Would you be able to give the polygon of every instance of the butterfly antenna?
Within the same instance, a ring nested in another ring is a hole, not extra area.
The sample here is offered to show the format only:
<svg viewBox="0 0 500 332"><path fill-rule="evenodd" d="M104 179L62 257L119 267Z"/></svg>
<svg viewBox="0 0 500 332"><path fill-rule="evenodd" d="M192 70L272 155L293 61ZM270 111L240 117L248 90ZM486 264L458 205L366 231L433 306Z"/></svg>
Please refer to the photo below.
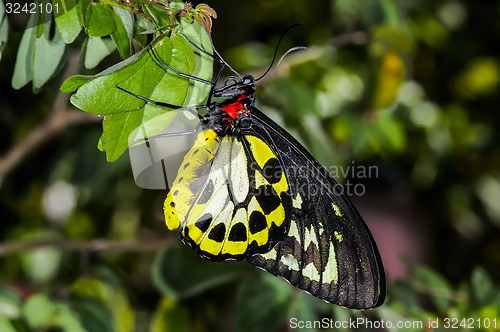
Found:
<svg viewBox="0 0 500 332"><path fill-rule="evenodd" d="M294 47L288 50L280 59L275 67L272 71L268 73L263 75L257 79L255 79L256 82L261 80L269 76L275 72L282 61L288 54L294 51L301 50L305 50L306 48L307 47L300 46L298 47Z"/></svg>
<svg viewBox="0 0 500 332"><path fill-rule="evenodd" d="M222 64L225 63L218 57L211 53L206 51L199 46L191 40L183 33L180 33L181 35L185 37L185 38L190 44L196 48L201 52L211 57L216 61ZM211 39L211 33L210 35L210 41ZM212 42L212 46L213 48L213 44Z"/></svg>
<svg viewBox="0 0 500 332"><path fill-rule="evenodd" d="M209 85L213 85L213 83L209 81L190 75L182 73L174 69L163 62L162 62L156 54L152 46L151 48L150 46L149 50L159 64L165 68L171 71L177 75L203 83Z"/></svg>
<svg viewBox="0 0 500 332"><path fill-rule="evenodd" d="M222 67L220 68L216 77L209 93L207 102L206 107L210 107L210 106L212 102L212 97L214 93L215 89L215 83L217 83L220 78L223 71L225 67L224 63L222 63Z"/></svg>
<svg viewBox="0 0 500 332"><path fill-rule="evenodd" d="M274 70L270 73L269 72L271 70L276 59L277 53L279 49L280 44L286 33L291 29L302 24L298 23L299 24L294 24L287 27L280 37L280 38L276 47L275 50L271 63L265 73L260 77L254 80L258 81L268 76L268 73L270 74L274 72L284 57L285 56L289 53L296 50L301 49L305 49L305 47L299 47L293 48L289 50L282 56Z"/></svg>
<svg viewBox="0 0 500 332"><path fill-rule="evenodd" d="M235 74L242 80L242 76L225 61L222 57L217 51L213 43L212 37L210 32L209 36L211 44L214 54L212 54L204 50L199 46L188 38L185 34L181 33L180 34L184 36L188 42L196 48L203 53L208 55L214 59L216 61L223 65L223 67L226 67ZM216 80L215 79L214 84L218 81Z"/></svg>
<svg viewBox="0 0 500 332"><path fill-rule="evenodd" d="M210 32L210 41L215 55L220 59L222 64L224 65L235 74L242 80L243 79L241 75L227 63L217 51L214 46L212 38Z"/></svg>

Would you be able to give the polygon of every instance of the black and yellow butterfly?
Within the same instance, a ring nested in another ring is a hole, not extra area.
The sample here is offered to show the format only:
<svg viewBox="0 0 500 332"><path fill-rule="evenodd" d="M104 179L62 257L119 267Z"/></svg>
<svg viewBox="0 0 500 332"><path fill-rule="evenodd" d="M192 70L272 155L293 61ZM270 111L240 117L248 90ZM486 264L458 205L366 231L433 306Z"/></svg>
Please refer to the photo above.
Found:
<svg viewBox="0 0 500 332"><path fill-rule="evenodd" d="M216 52L210 56L223 65L213 83L179 73L162 62L152 53L160 64L182 76L212 85L204 115L199 115L201 129L193 145L183 158L164 204L166 223L169 229L181 228L181 240L192 247L197 254L210 261L245 260L287 280L293 285L323 300L349 308L364 309L380 306L385 300L385 279L383 265L374 239L359 213L346 196L336 191L338 183L297 140L254 106L256 81L266 77L268 72L256 80L251 76L240 77ZM224 67L229 67L235 74L219 88L214 87ZM122 89L126 92L156 105L178 108L182 107L149 100Z"/></svg>

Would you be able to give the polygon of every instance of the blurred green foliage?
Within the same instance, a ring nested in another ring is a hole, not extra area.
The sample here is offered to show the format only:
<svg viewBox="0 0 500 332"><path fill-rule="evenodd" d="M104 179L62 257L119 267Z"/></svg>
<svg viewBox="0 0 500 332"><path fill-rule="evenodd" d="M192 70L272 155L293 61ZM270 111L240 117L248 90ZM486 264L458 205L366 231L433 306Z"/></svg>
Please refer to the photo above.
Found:
<svg viewBox="0 0 500 332"><path fill-rule="evenodd" d="M248 1L219 1L209 3L217 12L212 35L218 50L238 72L258 75L268 67L278 39L285 26L301 21L304 25L288 33L279 52L296 45L306 45L308 50L291 54L273 75L258 85L258 106L305 144L323 165L349 165L352 160L365 165L378 165L380 177L365 181L368 205L377 205L378 213L391 219L398 210L411 217L400 219L403 228L418 229L420 262L406 261L407 274L396 279L383 249L388 243L397 242L388 232L374 233L388 271L388 300L382 307L368 312L351 311L324 303L245 263L210 264L200 259L164 227L162 202L167 193L143 190L135 186L126 155L109 164L96 146L102 134L95 122L71 126L55 134L47 144L37 146L7 174L0 172L0 254L0 331L127 331L290 330L292 317L304 322L326 318L341 322L365 317L373 321L422 321L422 325L406 330L444 330L446 319L456 319L458 330L465 330L471 319L475 330L489 331L500 330L500 192L499 85L500 71L497 21L500 6L494 0L477 3L456 0L422 1L369 0L287 1ZM51 115L63 79L65 64L76 53L85 64L78 72L91 76L132 55L149 41L141 32L155 29L150 23L122 8L110 7L104 2L57 0L67 13L36 25L23 15L5 14L6 2L0 2L0 71L3 92L0 116L1 171L9 151L16 148ZM101 238L140 243L133 250L99 250L89 246L75 251L51 247L3 253L8 244L30 241L88 241ZM140 246L158 238L165 239L165 248L157 253L140 251ZM166 25L172 22L153 7L150 13ZM374 231L378 225L369 221L377 218L358 206ZM104 86L101 97L111 93ZM440 320L438 329L430 321ZM85 81L75 82L72 90Z"/></svg>

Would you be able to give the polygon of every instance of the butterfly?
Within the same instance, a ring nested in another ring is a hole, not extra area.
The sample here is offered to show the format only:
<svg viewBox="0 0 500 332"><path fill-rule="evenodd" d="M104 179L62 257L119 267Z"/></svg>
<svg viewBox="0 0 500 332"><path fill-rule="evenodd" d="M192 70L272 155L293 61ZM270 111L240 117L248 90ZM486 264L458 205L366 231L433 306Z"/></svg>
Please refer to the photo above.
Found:
<svg viewBox="0 0 500 332"><path fill-rule="evenodd" d="M383 265L374 239L361 216L345 194L338 192L338 184L320 163L289 133L255 107L255 93L256 83L270 74L278 48L269 69L257 79L249 75L242 76L229 66L216 51L212 54L202 49L185 37L199 52L207 54L222 65L213 83L178 72L161 61L151 48L153 56L159 64L179 75L211 86L207 104L190 108L150 100L118 87L122 91L156 105L189 110L197 115L199 130L193 131L194 141L176 169L175 179L169 186L169 191L164 203L165 223L170 230L181 228L180 237L183 243L189 245L201 257L214 262L244 260L277 276L281 276L291 284L321 299L347 308L366 309L380 306L385 300L385 277ZM226 66L235 74L224 81L223 86L216 88L216 84ZM276 67L288 53L303 48L297 47L289 50L281 58Z"/></svg>

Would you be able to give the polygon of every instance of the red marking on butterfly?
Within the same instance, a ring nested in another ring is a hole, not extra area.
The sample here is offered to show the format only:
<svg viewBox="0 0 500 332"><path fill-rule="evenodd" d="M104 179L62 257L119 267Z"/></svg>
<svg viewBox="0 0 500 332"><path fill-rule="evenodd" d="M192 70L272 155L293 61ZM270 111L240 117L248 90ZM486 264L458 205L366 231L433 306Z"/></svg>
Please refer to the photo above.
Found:
<svg viewBox="0 0 500 332"><path fill-rule="evenodd" d="M243 102L247 97L243 95L242 95L233 103L229 104L226 106L222 107L222 111L226 112L232 119L236 119L239 113L242 112L247 113L245 112L246 108Z"/></svg>

